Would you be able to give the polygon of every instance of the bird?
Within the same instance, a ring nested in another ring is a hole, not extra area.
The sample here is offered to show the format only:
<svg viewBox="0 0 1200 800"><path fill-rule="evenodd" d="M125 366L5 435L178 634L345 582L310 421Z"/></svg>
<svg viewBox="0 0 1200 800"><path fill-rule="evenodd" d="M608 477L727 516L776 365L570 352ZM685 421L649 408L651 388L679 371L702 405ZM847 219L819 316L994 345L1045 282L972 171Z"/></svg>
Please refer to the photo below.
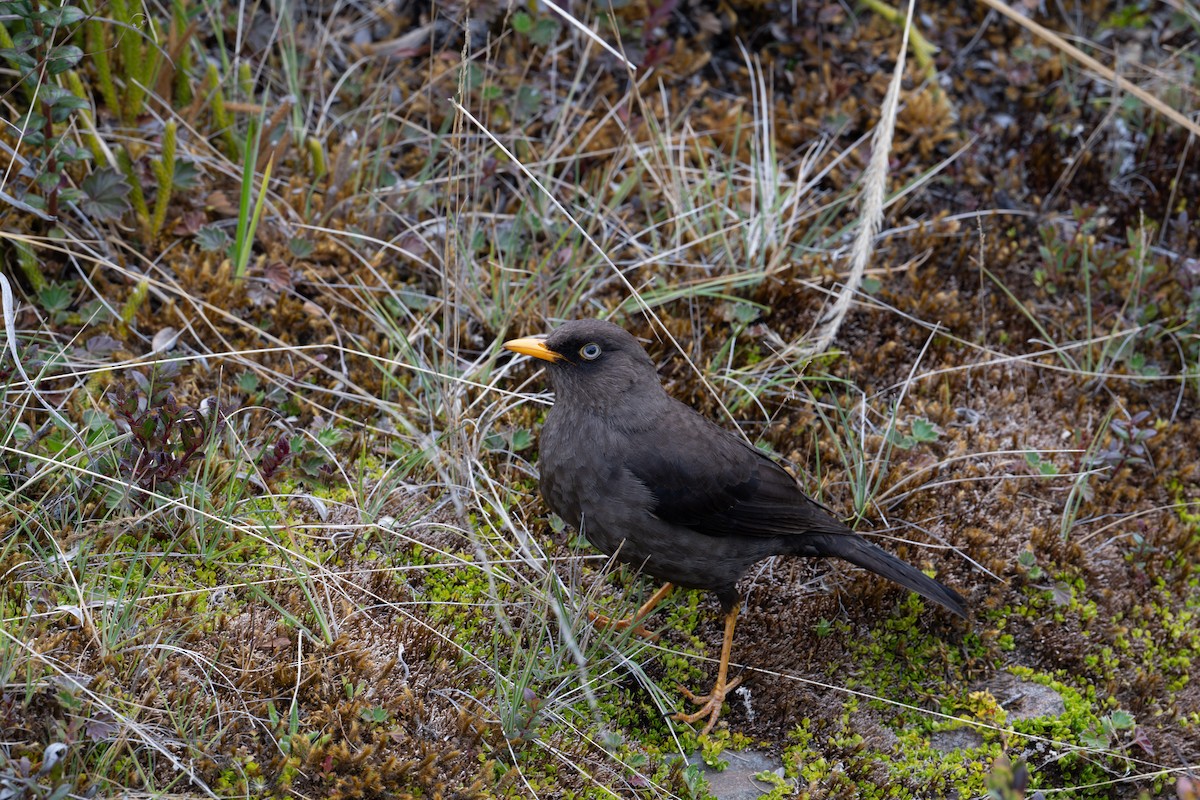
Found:
<svg viewBox="0 0 1200 800"><path fill-rule="evenodd" d="M712 732L727 696L742 680L728 680L729 660L741 598L737 581L756 563L771 556L836 557L883 576L966 619L968 611L963 596L867 540L806 495L784 467L742 438L668 394L649 355L634 336L609 320L579 319L563 324L547 335L506 340L505 349L544 361L555 400L541 427L538 459L539 489L548 507L600 551L664 583L629 619L615 624L643 630L639 624L676 586L714 592L724 613L724 636L716 681L707 696L678 687L699 710L674 714L673 719L691 724L707 719L701 734Z"/></svg>

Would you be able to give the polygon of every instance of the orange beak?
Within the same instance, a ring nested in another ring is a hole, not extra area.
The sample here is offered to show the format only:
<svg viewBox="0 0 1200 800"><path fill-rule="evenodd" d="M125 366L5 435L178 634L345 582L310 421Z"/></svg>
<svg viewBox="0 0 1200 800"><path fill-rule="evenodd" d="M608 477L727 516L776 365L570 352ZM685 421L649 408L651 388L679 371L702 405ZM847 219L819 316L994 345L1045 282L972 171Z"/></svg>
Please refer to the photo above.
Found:
<svg viewBox="0 0 1200 800"><path fill-rule="evenodd" d="M554 363L563 360L563 356L547 347L543 338L527 337L507 341L503 344L504 348L517 353L533 357Z"/></svg>

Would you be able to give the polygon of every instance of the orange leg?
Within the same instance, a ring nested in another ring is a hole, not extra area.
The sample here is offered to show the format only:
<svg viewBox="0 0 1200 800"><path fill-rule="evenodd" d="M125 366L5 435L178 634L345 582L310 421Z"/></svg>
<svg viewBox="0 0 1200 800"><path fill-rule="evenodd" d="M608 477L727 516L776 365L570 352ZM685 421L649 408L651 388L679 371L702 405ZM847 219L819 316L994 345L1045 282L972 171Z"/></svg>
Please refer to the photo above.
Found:
<svg viewBox="0 0 1200 800"><path fill-rule="evenodd" d="M724 637L717 678L712 690L708 695L699 696L680 685L679 690L690 700L702 707L692 714L677 713L672 717L677 721L694 723L708 716L708 721L701 733L708 734L714 727L719 718L726 695L742 682L742 678L738 677L732 681L727 681L729 663L735 626L740 603L736 603L726 616L725 623Z"/></svg>
<svg viewBox="0 0 1200 800"><path fill-rule="evenodd" d="M618 620L614 620L604 615L594 612L589 612L589 618L602 628L610 628L622 631L632 627L634 634L647 639L656 639L658 635L649 631L640 624L643 619L651 613L658 604L670 594L674 587L669 581L661 587L629 618Z"/></svg>

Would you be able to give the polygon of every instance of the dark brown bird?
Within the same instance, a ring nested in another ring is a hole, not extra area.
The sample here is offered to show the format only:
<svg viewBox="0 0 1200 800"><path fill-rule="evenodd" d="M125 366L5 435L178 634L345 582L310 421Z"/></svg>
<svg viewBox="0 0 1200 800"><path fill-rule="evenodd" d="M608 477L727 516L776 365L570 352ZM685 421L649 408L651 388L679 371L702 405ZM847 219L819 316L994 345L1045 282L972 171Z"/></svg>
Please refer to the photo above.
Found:
<svg viewBox="0 0 1200 800"><path fill-rule="evenodd" d="M805 495L790 474L760 451L667 394L647 353L630 333L601 319L567 322L545 338L521 338L504 343L506 349L545 360L556 399L541 431L539 465L541 493L551 509L582 533L598 549L666 583L631 619L634 626L676 585L715 591L725 612L725 633L717 680L711 693L702 697L683 690L701 708L693 714L677 714L676 719L692 723L708 716L704 732L710 731L718 719L725 696L741 680L727 681L729 657L740 597L735 584L757 562L774 554L841 558L898 583L965 618L966 610L962 596L861 537Z"/></svg>

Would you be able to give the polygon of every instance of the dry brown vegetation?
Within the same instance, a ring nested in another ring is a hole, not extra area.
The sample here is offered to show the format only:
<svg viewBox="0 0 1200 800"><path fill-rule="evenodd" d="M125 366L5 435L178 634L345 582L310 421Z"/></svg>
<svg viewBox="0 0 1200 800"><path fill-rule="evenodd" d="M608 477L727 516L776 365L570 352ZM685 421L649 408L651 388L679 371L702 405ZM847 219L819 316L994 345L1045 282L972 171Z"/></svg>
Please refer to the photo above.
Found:
<svg viewBox="0 0 1200 800"><path fill-rule="evenodd" d="M1158 108L1087 70L1051 38L973 2L922 7L914 26L937 50L906 68L894 119L882 113L902 28L878 13L834 3L635 2L602 8L400 4L55 4L2 3L0 256L6 281L0 419L0 798L120 795L390 797L705 796L705 784L680 755L753 745L781 756L778 797L1022 797L1021 759L1034 789L1084 797L1198 797L1200 548L1200 151L1192 128L1168 114L1197 115L1200 13L1194 3L1069 4L1021 9L1147 92ZM648 590L636 577L610 569L547 516L536 490L536 431L547 400L540 375L498 344L579 316L608 316L644 338L672 392L780 456L815 496L890 549L968 595L973 619L963 625L882 580L836 564L771 559L749 578L733 656L749 678L711 738L665 719L684 702L675 685L708 681L721 636L715 600L682 593L652 620L664 636L653 644L594 630L585 610L630 608ZM875 129L891 124L882 223L863 280L846 289ZM830 349L811 350L822 317L841 291L855 293Z"/></svg>

